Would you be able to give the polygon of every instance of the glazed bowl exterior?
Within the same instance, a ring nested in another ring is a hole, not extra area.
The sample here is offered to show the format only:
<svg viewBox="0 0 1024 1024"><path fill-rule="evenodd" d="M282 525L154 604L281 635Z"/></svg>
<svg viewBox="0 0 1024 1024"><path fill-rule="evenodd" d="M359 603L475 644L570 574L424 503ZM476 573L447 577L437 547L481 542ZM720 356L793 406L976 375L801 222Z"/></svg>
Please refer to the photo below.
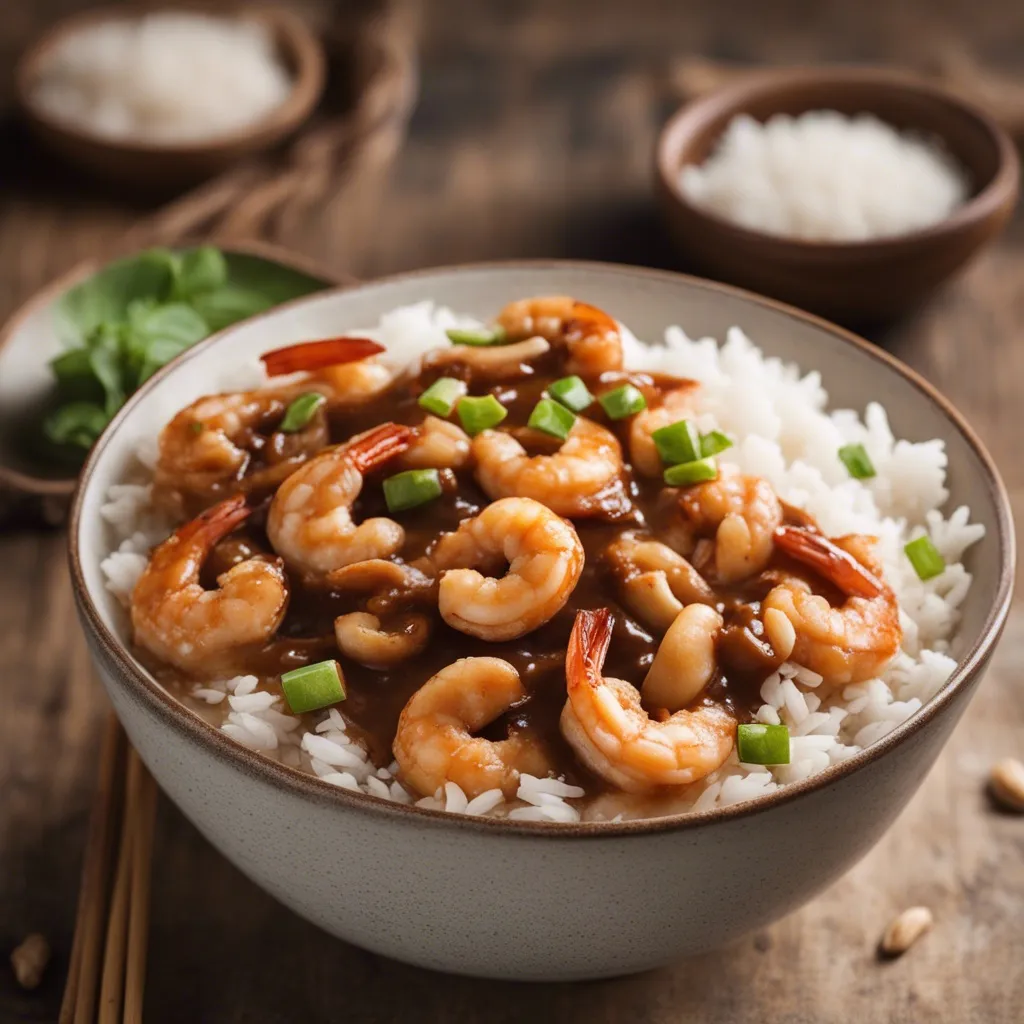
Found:
<svg viewBox="0 0 1024 1024"><path fill-rule="evenodd" d="M907 312L952 275L1005 226L1016 204L1019 190L1019 162L1013 142L990 117L953 94L907 74L865 67L759 71L699 98L680 109L661 130L656 151L656 185L665 222L687 268L777 298L844 323L864 325L884 322ZM897 236L853 242L810 242L773 235L739 226L692 203L679 185L683 166L704 163L732 118L744 113L762 122L778 114L793 115L826 108L850 116L867 112L898 128L939 142L966 171L971 191L968 201L937 225Z"/></svg>
<svg viewBox="0 0 1024 1024"><path fill-rule="evenodd" d="M918 788L978 685L1006 616L1013 576L1013 536L1006 496L988 456L958 415L926 384L883 353L812 317L733 289L673 274L606 265L545 262L475 266L423 272L300 300L216 335L165 369L131 400L93 450L76 498L69 542L76 599L96 667L131 740L165 792L227 858L280 901L333 934L378 953L431 968L466 974L524 980L596 978L638 971L724 944L791 911L827 886L871 848ZM602 305L643 338L659 340L666 325L681 324L692 336L721 336L738 323L769 353L820 370L836 407L862 408L871 399L887 405L896 434L916 441L939 436L948 445L951 504L969 502L988 535L967 560L975 578L954 652L961 661L951 682L917 716L853 759L759 801L693 815L633 822L566 825L475 819L402 806L338 789L244 749L175 702L131 657L124 613L104 588L99 563L111 541L99 511L107 487L123 478L137 440L208 389L212 376L281 344L370 325L386 310L425 298L487 318L514 297L559 292Z"/></svg>

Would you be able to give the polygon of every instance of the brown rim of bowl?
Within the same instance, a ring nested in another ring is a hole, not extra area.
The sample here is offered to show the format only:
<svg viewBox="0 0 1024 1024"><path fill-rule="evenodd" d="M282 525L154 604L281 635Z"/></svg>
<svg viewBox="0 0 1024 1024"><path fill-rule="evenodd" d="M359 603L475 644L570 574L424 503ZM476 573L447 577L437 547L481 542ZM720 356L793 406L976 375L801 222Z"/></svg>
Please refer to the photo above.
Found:
<svg viewBox="0 0 1024 1024"><path fill-rule="evenodd" d="M1016 147L1005 131L981 109L941 87L906 72L853 66L848 68L799 69L752 71L741 79L687 103L673 114L659 132L656 147L656 165L660 182L689 214L742 241L767 240L789 256L841 257L934 240L958 228L989 218L1017 190L1020 171ZM994 176L951 215L930 226L905 233L857 241L837 242L801 240L744 227L689 201L679 185L679 136L689 139L691 119L699 126L716 116L740 113L739 108L748 98L772 91L775 87L823 82L832 85L872 84L915 93L955 109L974 120L988 135L997 153L998 165Z"/></svg>
<svg viewBox="0 0 1024 1024"><path fill-rule="evenodd" d="M144 249L126 251L103 261L93 258L82 261L24 301L0 329L0 355L28 317L58 300L64 293L110 264ZM226 241L218 245L225 252L265 258L325 282L325 290L350 288L356 279L326 269L304 255L270 243ZM36 477L0 463L0 487L37 497L71 498L80 473L65 477ZM189 248L205 243L202 239L186 240L166 247L174 250Z"/></svg>
<svg viewBox="0 0 1024 1024"><path fill-rule="evenodd" d="M256 4L250 9L240 0L219 5L201 0L187 0L179 5L162 0L151 0L136 6L107 6L88 9L61 19L48 28L22 55L15 68L15 91L18 103L27 116L43 124L52 132L75 138L85 143L118 151L157 156L197 156L240 143L252 136L297 125L309 115L319 100L326 81L326 59L321 44L303 19L287 8L266 4ZM87 131L42 109L32 98L31 86L39 72L41 63L53 47L67 36L87 26L108 21L134 20L144 15L158 12L209 14L221 18L239 16L267 24L278 49L286 54L292 76L291 87L284 100L258 120L241 128L197 140L190 140L180 143L111 138Z"/></svg>
<svg viewBox="0 0 1024 1024"><path fill-rule="evenodd" d="M139 667L101 619L84 581L78 545L84 494L103 450L121 423L171 369L160 370L121 409L92 450L82 471L71 511L68 544L71 578L78 608L115 668L135 685L135 692L159 719L191 741L208 747L219 760L321 805L340 805L358 813L417 819L428 827L466 828L525 838L564 837L608 838L686 829L752 816L826 788L885 755L943 711L969 679L985 665L1004 626L1011 600L1015 563L1015 542L1008 496L989 453L952 404L910 368L859 337L812 314L735 287L668 271L585 261L525 260L484 262L401 273L343 290L360 290L447 273L492 272L496 270L574 270L684 283L707 291L739 298L829 332L868 357L896 372L938 407L969 444L984 469L988 491L996 510L997 536L1003 554L996 597L980 632L941 691L909 719L859 753L800 782L789 784L766 796L721 808L620 822L529 822L461 815L396 803L366 794L348 792L297 769L280 764L237 743L180 703ZM204 352L236 328L228 328L182 354L175 366ZM301 299L276 307L277 311L310 300Z"/></svg>

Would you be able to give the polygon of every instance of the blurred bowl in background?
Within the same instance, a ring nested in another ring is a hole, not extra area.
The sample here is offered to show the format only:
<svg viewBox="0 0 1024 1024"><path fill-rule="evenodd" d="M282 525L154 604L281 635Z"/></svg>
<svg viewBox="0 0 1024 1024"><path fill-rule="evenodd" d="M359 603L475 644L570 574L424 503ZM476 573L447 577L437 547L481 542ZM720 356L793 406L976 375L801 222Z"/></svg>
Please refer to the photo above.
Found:
<svg viewBox="0 0 1024 1024"><path fill-rule="evenodd" d="M885 322L907 312L956 271L1006 224L1016 203L1019 189L1019 160L1010 138L988 116L950 93L905 74L885 70L848 68L757 71L682 107L663 128L656 148L656 175L660 203L671 234L687 268L760 292L841 322L862 325ZM776 114L796 115L823 108L849 115L870 113L893 127L937 139L967 172L972 187L968 200L947 218L930 227L901 235L856 242L813 242L773 235L742 227L695 205L684 193L679 181L684 165L704 163L732 118L743 113L763 122Z"/></svg>
<svg viewBox="0 0 1024 1024"><path fill-rule="evenodd" d="M302 19L284 7L252 7L215 4L181 6L169 4L136 8L120 6L92 9L59 21L23 54L15 69L16 99L33 133L53 153L95 177L127 186L139 192L159 192L192 184L216 174L236 162L275 145L296 130L310 116L323 91L326 76L324 51L318 39ZM291 79L291 88L284 101L259 120L240 129L199 140L177 142L105 138L51 114L35 99L33 87L55 48L73 34L107 21L121 21L146 14L166 12L207 14L223 18L243 14L247 20L263 24L276 45L277 55Z"/></svg>

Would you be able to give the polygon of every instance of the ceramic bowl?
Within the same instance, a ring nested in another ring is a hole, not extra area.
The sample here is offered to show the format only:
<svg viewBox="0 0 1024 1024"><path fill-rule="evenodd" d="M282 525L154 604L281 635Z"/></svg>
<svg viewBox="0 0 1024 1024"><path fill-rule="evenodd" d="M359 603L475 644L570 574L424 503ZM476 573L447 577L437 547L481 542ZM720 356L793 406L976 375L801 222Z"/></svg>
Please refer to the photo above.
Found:
<svg viewBox="0 0 1024 1024"><path fill-rule="evenodd" d="M1018 198L1019 161L1012 140L986 114L951 93L910 76L887 70L851 69L786 70L751 73L684 106L664 126L656 149L656 179L663 215L687 267L800 306L841 322L862 325L881 323L908 311L959 269L1007 223ZM968 173L972 191L969 200L946 219L932 227L889 238L849 243L809 242L784 238L741 227L693 204L680 188L680 171L685 165L703 163L733 116L745 113L762 122L776 114L796 115L814 109L831 109L849 115L867 112L896 127L939 140Z"/></svg>
<svg viewBox="0 0 1024 1024"><path fill-rule="evenodd" d="M55 464L40 453L36 441L41 432L40 419L54 391L54 378L48 362L64 350L56 326L56 308L62 295L100 271L105 264L88 259L31 297L0 329L0 488L66 505L74 489L78 473L65 466ZM221 246L235 283L254 283L263 268L271 264L293 272L297 286L312 292L348 282L343 276L331 272L300 255L265 243L239 243Z"/></svg>
<svg viewBox="0 0 1024 1024"><path fill-rule="evenodd" d="M920 785L979 683L1007 614L1015 559L1008 499L991 460L957 412L920 377L857 338L806 314L738 290L670 273L595 264L539 262L432 270L316 296L280 308L202 343L156 376L123 410L93 450L74 503L69 545L75 594L95 665L132 742L166 793L226 857L284 904L342 939L410 963L458 973L515 979L581 979L634 972L722 945L793 910L838 878L876 842ZM104 587L99 563L111 542L99 511L108 487L124 477L138 436L154 431L172 412L204 393L211 375L295 338L330 334L374 323L385 310L429 298L486 319L512 298L545 293L571 294L613 312L641 337L660 338L666 325L681 323L692 336L717 336L738 323L770 354L820 370L836 407L862 408L871 399L887 405L896 434L915 440L943 438L949 455L950 504L969 502L988 534L967 559L975 578L956 643L959 666L947 686L918 715L860 754L815 776L755 802L685 816L621 823L543 824L452 816L344 791L244 749L174 701L130 655L124 613Z"/></svg>
<svg viewBox="0 0 1024 1024"><path fill-rule="evenodd" d="M320 42L301 18L284 7L260 6L247 10L237 5L247 18L264 24L275 42L281 61L292 78L292 88L283 102L254 124L204 140L170 143L111 139L91 133L46 111L33 98L33 85L53 48L69 35L91 25L138 15L122 6L93 8L56 23L21 58L14 73L17 101L32 131L51 151L97 178L129 186L132 190L158 192L195 183L276 144L295 131L312 113L325 87L326 61ZM224 16L232 14L232 5L191 3L185 9ZM180 12L183 5L147 4L141 12L169 10Z"/></svg>

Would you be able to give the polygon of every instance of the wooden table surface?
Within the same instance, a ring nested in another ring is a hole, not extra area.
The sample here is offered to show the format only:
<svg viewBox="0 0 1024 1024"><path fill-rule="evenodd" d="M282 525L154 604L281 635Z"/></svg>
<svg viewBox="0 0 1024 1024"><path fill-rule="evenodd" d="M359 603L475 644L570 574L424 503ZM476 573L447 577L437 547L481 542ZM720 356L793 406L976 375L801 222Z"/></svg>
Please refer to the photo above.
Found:
<svg viewBox="0 0 1024 1024"><path fill-rule="evenodd" d="M1017 668L1024 653L1024 616L1015 612L982 690L918 795L878 847L848 875L800 912L728 948L643 976L590 984L530 986L457 979L403 966L333 940L275 903L219 856L166 800L160 809L146 1021L501 1021L808 1022L873 1021L1004 1022L1024 1020L1024 819L993 813L982 793L987 768L996 755L1024 755L1024 707ZM673 106L672 63L687 53L754 62L866 61L903 64L920 61L940 35L956 37L993 65L1023 73L1024 4L981 0L872 4L806 0L685 3L678 0L500 0L434 0L424 20L422 99L375 230L355 244L340 225L326 237L289 239L364 277L432 264L509 256L574 256L674 267L652 205L650 160L655 131ZM35 929L51 937L56 958L40 991L23 994L0 962L0 1021L54 1021L66 967L82 843L105 702L73 615L61 533L26 525L0 534L0 951ZM948 394L988 442L1021 513L1024 502L1021 395L1024 378L1024 224L1019 217L1002 239L927 307L878 338ZM80 184L36 154L17 129L3 126L0 150L28 158L28 172L0 168L0 315L5 315L47 280L124 229L140 211ZM913 902L930 905L936 928L902 960L880 965L874 947L889 917ZM3 67L46 18L79 2L6 3L0 13ZM609 927L630 908L609 906Z"/></svg>

